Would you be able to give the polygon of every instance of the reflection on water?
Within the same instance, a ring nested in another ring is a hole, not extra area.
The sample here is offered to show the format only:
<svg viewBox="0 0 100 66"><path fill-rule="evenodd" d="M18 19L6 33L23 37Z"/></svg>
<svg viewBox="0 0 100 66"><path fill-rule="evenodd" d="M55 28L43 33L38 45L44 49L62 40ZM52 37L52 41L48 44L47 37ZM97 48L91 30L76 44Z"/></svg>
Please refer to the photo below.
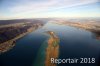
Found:
<svg viewBox="0 0 100 66"><path fill-rule="evenodd" d="M100 34L93 33L93 34L95 37L95 39L100 40Z"/></svg>
<svg viewBox="0 0 100 66"><path fill-rule="evenodd" d="M51 63L50 59L51 61L51 58L55 58L55 59L59 57L59 39L54 32L50 31L47 31L47 34L49 34L49 37L47 41L42 45L37 57L35 62L34 62L33 66L56 66L56 64Z"/></svg>
<svg viewBox="0 0 100 66"><path fill-rule="evenodd" d="M96 34L97 33L92 33L92 38L99 40L100 40L100 35Z"/></svg>

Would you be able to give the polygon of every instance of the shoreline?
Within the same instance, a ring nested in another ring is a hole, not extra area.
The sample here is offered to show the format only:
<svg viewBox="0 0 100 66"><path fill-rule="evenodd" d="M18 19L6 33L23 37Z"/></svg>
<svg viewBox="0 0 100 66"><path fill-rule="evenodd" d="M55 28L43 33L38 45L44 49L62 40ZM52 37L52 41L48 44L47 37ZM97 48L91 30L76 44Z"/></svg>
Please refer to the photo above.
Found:
<svg viewBox="0 0 100 66"><path fill-rule="evenodd" d="M0 54L1 54L8 51L14 47L16 43L17 40L23 37L29 33L36 30L38 28L36 28L32 26L31 28L27 29L27 32L21 34L12 39L7 41L0 44ZM38 27L40 27L39 25Z"/></svg>
<svg viewBox="0 0 100 66"><path fill-rule="evenodd" d="M55 64L51 63L51 58L56 58L56 60L59 56L59 41L57 41L57 45L55 46L52 44L47 43L49 42L50 39L51 41L51 36L53 40L54 38L55 40L55 37L54 37L48 34L48 32L47 30L46 34L47 38L44 42L39 49L38 54L37 52L37 57L36 57L34 62L33 65L34 66L57 66L57 64ZM55 34L56 38L58 38L57 37ZM53 32L51 31L49 31L49 32ZM56 40L52 41L54 42Z"/></svg>
<svg viewBox="0 0 100 66"><path fill-rule="evenodd" d="M96 39L100 40L100 25L97 24L100 24L100 23L94 22L93 23L89 22L85 23L77 22L73 23L75 22L68 22L64 21L66 22L55 22L55 24L62 25L69 26L82 29L88 31L89 31L95 35L96 37Z"/></svg>

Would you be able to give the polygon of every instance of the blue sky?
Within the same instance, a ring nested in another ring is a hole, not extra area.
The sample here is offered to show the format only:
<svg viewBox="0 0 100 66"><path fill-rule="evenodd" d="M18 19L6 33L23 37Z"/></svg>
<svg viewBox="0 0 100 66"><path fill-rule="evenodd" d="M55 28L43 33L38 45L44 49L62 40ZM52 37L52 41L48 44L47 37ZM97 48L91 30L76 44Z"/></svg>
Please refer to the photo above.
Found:
<svg viewBox="0 0 100 66"><path fill-rule="evenodd" d="M63 18L64 16L64 18L67 17L65 18L74 17L100 17L100 1L98 0L0 0L0 19L13 19L28 18L42 18L55 17L59 17Z"/></svg>

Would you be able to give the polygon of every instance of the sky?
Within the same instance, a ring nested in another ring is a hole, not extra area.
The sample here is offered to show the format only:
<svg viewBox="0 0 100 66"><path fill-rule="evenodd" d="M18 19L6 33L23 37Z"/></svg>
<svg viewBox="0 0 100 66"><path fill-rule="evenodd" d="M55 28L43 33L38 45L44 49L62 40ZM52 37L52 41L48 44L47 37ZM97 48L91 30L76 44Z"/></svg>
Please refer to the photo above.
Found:
<svg viewBox="0 0 100 66"><path fill-rule="evenodd" d="M56 17L61 18L65 18L80 17L100 17L100 0L0 0L0 20L9 19L15 19L30 18L49 18L49 17L51 18Z"/></svg>

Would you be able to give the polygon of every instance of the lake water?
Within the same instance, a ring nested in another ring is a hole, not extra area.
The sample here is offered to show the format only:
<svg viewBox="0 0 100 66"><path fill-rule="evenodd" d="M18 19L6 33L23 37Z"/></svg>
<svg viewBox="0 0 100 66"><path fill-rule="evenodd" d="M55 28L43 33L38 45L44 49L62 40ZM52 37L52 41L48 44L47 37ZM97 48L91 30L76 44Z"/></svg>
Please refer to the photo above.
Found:
<svg viewBox="0 0 100 66"><path fill-rule="evenodd" d="M47 40L48 36L45 35L45 31L54 31L59 38L60 38L60 42L59 47L60 45L59 53L60 51L59 57L60 59L73 58L82 58L80 57L87 58L94 58L96 59L96 63L92 64L78 64L80 63L74 64L60 64L57 66L76 66L74 65L79 66L98 66L99 61L100 57L100 40L98 40L94 38L92 33L91 32L76 28L68 26L60 25L59 25L52 23L49 22L47 23L41 28L37 29L37 30L32 32L18 40L17 39L16 46L9 51L0 55L0 66L33 66L35 61L40 48L41 48L42 44Z"/></svg>

